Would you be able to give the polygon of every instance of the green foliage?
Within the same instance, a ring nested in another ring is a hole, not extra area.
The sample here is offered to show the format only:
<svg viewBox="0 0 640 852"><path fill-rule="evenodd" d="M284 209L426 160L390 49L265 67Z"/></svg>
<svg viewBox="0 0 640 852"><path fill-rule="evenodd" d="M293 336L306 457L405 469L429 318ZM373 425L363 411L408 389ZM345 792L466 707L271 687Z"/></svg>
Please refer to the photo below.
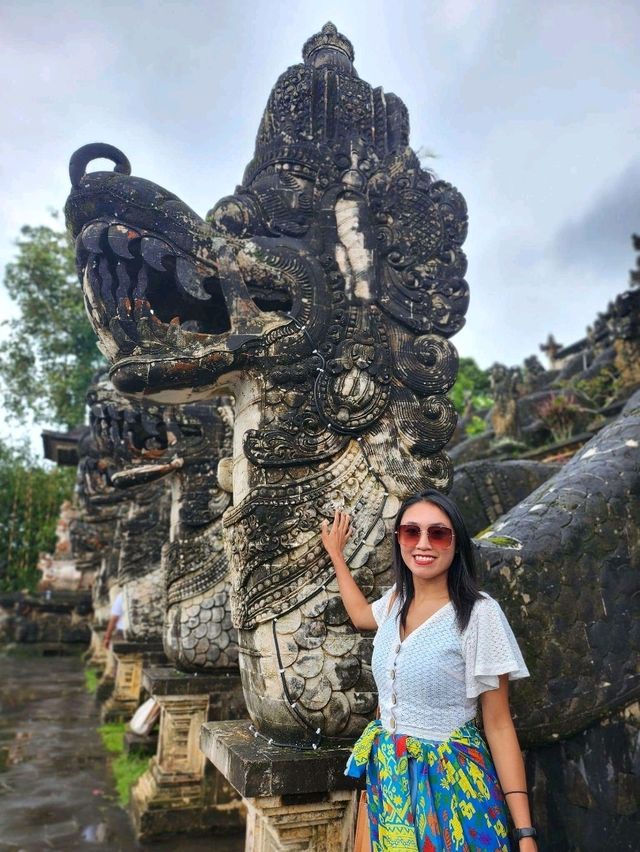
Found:
<svg viewBox="0 0 640 852"><path fill-rule="evenodd" d="M496 546L513 549L522 549L522 544L519 540L512 537L495 535L490 532L481 534L477 537Z"/></svg>
<svg viewBox="0 0 640 852"><path fill-rule="evenodd" d="M84 422L85 395L90 379L103 360L96 346L94 334L85 313L82 294L76 274L73 248L65 231L46 226L24 226L18 239L16 260L6 266L4 282L7 292L19 308L20 316L2 323L9 331L8 338L0 343L0 377L3 383L6 408L23 421L28 414L71 428Z"/></svg>
<svg viewBox="0 0 640 852"><path fill-rule="evenodd" d="M597 375L589 379L578 380L575 384L575 389L592 403L595 407L600 408L609 404L615 400L619 391L619 376L617 371L613 365L609 365L601 370Z"/></svg>
<svg viewBox="0 0 640 852"><path fill-rule="evenodd" d="M46 470L35 462L26 449L9 448L0 442L0 591L33 590L41 576L37 568L38 555L43 551L53 552L56 542L55 531L62 502L72 496L75 478L75 470L71 468L57 468Z"/></svg>
<svg viewBox="0 0 640 852"><path fill-rule="evenodd" d="M568 440L585 426L587 416L590 412L578 403L577 399L571 394L549 397L539 404L537 408L538 415L542 421L551 431L553 439L557 442Z"/></svg>
<svg viewBox="0 0 640 852"><path fill-rule="evenodd" d="M475 411L481 410L491 407L493 401L490 395L491 385L488 371L481 369L473 358L465 357L460 359L458 375L455 383L448 395L459 414L463 414L469 401Z"/></svg>
<svg viewBox="0 0 640 852"><path fill-rule="evenodd" d="M485 420L474 414L466 425L465 428L465 432L467 436L472 437L481 434L486 431L487 426Z"/></svg>
<svg viewBox="0 0 640 852"><path fill-rule="evenodd" d="M111 765L115 780L120 804L125 807L129 804L131 787L146 770L149 764L149 757L124 752L124 739L126 726L124 722L106 723L98 729L104 746L111 754L117 755Z"/></svg>
<svg viewBox="0 0 640 852"><path fill-rule="evenodd" d="M112 722L103 725L97 729L106 750L115 754L120 754L124 748L125 722Z"/></svg>
<svg viewBox="0 0 640 852"><path fill-rule="evenodd" d="M84 672L85 674L85 686L88 693L92 695L96 695L98 684L98 672L96 668L90 666L85 668Z"/></svg>
<svg viewBox="0 0 640 852"><path fill-rule="evenodd" d="M142 756L126 753L122 753L113 761L112 766L120 805L125 807L129 804L131 788L141 776L149 768L149 760L148 756Z"/></svg>

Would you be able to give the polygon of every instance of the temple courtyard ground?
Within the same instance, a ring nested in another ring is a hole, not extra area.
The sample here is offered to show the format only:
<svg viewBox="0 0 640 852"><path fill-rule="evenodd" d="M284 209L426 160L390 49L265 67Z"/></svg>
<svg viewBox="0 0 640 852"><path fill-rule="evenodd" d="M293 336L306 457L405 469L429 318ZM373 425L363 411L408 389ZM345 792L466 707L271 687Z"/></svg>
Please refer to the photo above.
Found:
<svg viewBox="0 0 640 852"><path fill-rule="evenodd" d="M244 837L193 838L177 837L147 845L136 842L127 813L119 805L108 757L97 730L100 724L98 705L86 689L83 664L79 657L49 657L0 654L0 852L33 852L100 849L116 852L143 850L182 852L240 852L244 847Z"/></svg>

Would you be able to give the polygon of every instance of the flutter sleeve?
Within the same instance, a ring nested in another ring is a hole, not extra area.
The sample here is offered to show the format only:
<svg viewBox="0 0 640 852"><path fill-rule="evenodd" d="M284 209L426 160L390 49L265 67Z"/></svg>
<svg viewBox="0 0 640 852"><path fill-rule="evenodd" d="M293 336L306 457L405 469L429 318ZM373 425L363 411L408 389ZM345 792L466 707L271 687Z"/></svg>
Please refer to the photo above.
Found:
<svg viewBox="0 0 640 852"><path fill-rule="evenodd" d="M392 586L382 597L372 603L372 612L378 626L379 628L389 614L391 598L395 590L395 586Z"/></svg>
<svg viewBox="0 0 640 852"><path fill-rule="evenodd" d="M500 675L508 674L510 680L528 677L529 673L516 639L504 613L497 601L486 595L474 605L469 624L463 633L463 653L465 661L465 678L466 694L468 698L475 698L485 691L498 688Z"/></svg>
<svg viewBox="0 0 640 852"><path fill-rule="evenodd" d="M111 607L111 616L115 616L119 617L123 616L124 612L124 605L123 594L121 591L116 597Z"/></svg>

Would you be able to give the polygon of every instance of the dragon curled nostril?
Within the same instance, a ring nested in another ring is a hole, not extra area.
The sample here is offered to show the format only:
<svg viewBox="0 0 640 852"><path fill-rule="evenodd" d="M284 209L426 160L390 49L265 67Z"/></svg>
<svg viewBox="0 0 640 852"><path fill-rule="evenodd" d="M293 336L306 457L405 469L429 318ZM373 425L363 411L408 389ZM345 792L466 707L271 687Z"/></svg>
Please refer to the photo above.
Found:
<svg viewBox="0 0 640 852"><path fill-rule="evenodd" d="M131 165L125 154L114 146L103 143L90 143L80 148L71 156L69 166L69 174L72 186L77 189L86 172L86 167L94 159L108 159L113 161L115 165L114 171L121 174L131 175Z"/></svg>

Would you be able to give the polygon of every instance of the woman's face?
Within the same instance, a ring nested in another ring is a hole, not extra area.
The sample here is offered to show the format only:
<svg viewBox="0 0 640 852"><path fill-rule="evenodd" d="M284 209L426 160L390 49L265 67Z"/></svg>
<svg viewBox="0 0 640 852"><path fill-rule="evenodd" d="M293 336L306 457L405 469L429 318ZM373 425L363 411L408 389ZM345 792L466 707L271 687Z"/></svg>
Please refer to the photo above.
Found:
<svg viewBox="0 0 640 852"><path fill-rule="evenodd" d="M453 537L450 545L445 549L439 549L430 542L426 531L429 526L437 525L452 530L452 524L447 514L437 506L428 502L420 502L412 505L406 509L401 518L400 525L414 525L420 528L421 532L419 541L414 545L404 545L399 535L399 544L402 558L408 568L416 579L432 580L447 573L455 555L455 537Z"/></svg>

